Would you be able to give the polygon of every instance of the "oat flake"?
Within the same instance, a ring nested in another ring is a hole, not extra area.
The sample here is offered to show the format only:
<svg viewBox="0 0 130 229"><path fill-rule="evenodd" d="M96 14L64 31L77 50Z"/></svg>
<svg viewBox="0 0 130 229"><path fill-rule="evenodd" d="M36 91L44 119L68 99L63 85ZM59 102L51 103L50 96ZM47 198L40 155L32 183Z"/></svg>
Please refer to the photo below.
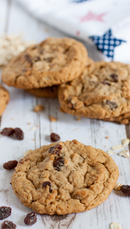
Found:
<svg viewBox="0 0 130 229"><path fill-rule="evenodd" d="M129 158L129 151L125 150L122 151L117 155L121 156L125 158Z"/></svg>
<svg viewBox="0 0 130 229"><path fill-rule="evenodd" d="M114 186L114 190L119 191L121 190L122 183L116 183L115 188Z"/></svg>
<svg viewBox="0 0 130 229"><path fill-rule="evenodd" d="M123 145L117 145L110 148L113 150L115 150L123 148Z"/></svg>
<svg viewBox="0 0 130 229"><path fill-rule="evenodd" d="M110 225L110 229L122 229L122 228L118 223L114 222L113 221Z"/></svg>
<svg viewBox="0 0 130 229"><path fill-rule="evenodd" d="M114 154L114 151L110 150L109 150L106 152L110 155Z"/></svg>
<svg viewBox="0 0 130 229"><path fill-rule="evenodd" d="M122 140L122 145L125 146L129 144L130 142L130 141L127 137L127 139Z"/></svg>
<svg viewBox="0 0 130 229"><path fill-rule="evenodd" d="M31 42L25 42L22 37L21 35L2 35L4 36L0 36L0 67L5 67L11 59L15 56L16 56L27 48L28 46L34 44Z"/></svg>

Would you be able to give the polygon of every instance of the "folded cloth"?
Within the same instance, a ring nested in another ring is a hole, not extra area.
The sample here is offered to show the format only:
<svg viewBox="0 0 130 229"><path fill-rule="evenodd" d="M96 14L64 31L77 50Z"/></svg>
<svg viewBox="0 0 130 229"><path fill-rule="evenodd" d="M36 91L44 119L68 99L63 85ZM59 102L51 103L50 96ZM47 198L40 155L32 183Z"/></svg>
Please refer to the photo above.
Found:
<svg viewBox="0 0 130 229"><path fill-rule="evenodd" d="M96 45L98 50L104 54L104 59L108 60L108 61L112 60L130 63L130 56L128 50L130 50L130 0L89 0L91 1L83 0L22 0L16 0L24 7L33 15L42 20L59 29L67 34L77 38L85 41L92 42Z"/></svg>

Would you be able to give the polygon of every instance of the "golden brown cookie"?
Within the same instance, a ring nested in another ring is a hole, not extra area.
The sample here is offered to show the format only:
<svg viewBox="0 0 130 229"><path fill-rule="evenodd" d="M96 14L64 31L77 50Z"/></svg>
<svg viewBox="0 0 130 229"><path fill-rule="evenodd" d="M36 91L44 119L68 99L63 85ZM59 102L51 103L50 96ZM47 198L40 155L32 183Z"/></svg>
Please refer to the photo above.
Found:
<svg viewBox="0 0 130 229"><path fill-rule="evenodd" d="M23 204L28 207L41 214L45 214L54 215L52 214L64 215L70 213L83 212L91 209L103 203L108 197L115 185L119 174L118 167L110 156L102 150L93 148L93 147L84 145L76 140L71 141L61 142L57 144L51 144L40 148L30 152L22 159L20 160L12 177L11 181L14 192Z"/></svg>
<svg viewBox="0 0 130 229"><path fill-rule="evenodd" d="M0 116L1 116L6 108L7 105L9 101L9 93L0 83Z"/></svg>
<svg viewBox="0 0 130 229"><path fill-rule="evenodd" d="M108 63L103 61L101 62L94 63L85 69L83 73L80 77L73 80L69 83L64 84L60 85L59 90L59 99L62 109L66 112L70 114L75 115L92 118L103 119L109 119L112 117L116 117L121 115L130 111L130 65L125 64L117 62L112 62Z"/></svg>
<svg viewBox="0 0 130 229"><path fill-rule="evenodd" d="M38 88L31 89L27 89L25 90L33 95L37 96L37 97L52 98L57 98L58 96L58 86L51 86L53 87Z"/></svg>
<svg viewBox="0 0 130 229"><path fill-rule="evenodd" d="M12 60L7 67L3 70L2 77L3 82L8 85L24 89L28 89L45 87L49 86L56 85L69 81L79 76L82 72L84 68L87 61L87 51L83 44L73 39L67 38L49 38L39 44L29 47L23 52Z"/></svg>

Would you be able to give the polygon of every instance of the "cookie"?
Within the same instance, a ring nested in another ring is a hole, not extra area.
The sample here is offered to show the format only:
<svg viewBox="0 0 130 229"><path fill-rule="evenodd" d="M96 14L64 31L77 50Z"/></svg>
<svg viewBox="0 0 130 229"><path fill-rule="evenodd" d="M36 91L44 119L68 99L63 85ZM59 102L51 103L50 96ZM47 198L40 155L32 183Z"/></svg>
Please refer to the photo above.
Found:
<svg viewBox="0 0 130 229"><path fill-rule="evenodd" d="M122 124L127 124L125 125L130 124L130 112L128 112L126 113L116 117L111 117L107 119L104 119L104 121L108 121Z"/></svg>
<svg viewBox="0 0 130 229"><path fill-rule="evenodd" d="M61 142L57 144L54 143L40 148L30 152L22 159L20 160L12 177L11 181L14 192L23 204L28 207L41 214L45 214L54 215L52 214L64 215L70 213L83 212L91 209L103 203L108 197L115 185L119 174L118 167L110 156L102 150L93 148L93 147L84 145L76 140L71 141Z"/></svg>
<svg viewBox="0 0 130 229"><path fill-rule="evenodd" d="M6 108L7 105L9 101L9 93L0 83L0 116L1 116Z"/></svg>
<svg viewBox="0 0 130 229"><path fill-rule="evenodd" d="M70 114L75 115L92 118L105 119L119 116L130 111L130 65L125 64L117 62L111 62L109 63L101 61L103 62L92 63L89 67L86 68L81 76L70 83L62 84L59 88L59 95L58 95L61 107L66 112Z"/></svg>
<svg viewBox="0 0 130 229"><path fill-rule="evenodd" d="M37 96L37 97L52 98L57 98L58 96L58 86L51 86L53 87L38 88L31 89L27 89L25 90L33 95Z"/></svg>
<svg viewBox="0 0 130 229"><path fill-rule="evenodd" d="M3 70L2 77L3 82L8 85L24 89L28 89L45 87L49 86L56 85L69 81L79 76L82 72L84 68L87 61L87 51L83 44L73 39L67 38L49 38L39 44L29 47L23 52L11 61L7 67Z"/></svg>

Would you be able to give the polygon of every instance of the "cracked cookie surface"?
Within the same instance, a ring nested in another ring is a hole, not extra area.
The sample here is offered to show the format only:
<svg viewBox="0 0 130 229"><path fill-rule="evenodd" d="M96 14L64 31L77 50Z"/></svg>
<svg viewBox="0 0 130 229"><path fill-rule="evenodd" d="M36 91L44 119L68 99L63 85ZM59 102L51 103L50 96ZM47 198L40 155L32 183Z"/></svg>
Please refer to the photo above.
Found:
<svg viewBox="0 0 130 229"><path fill-rule="evenodd" d="M84 145L76 140L71 141L61 142L57 144L51 144L40 148L30 152L22 159L19 162L12 177L11 181L14 192L23 204L28 207L41 214L45 214L54 215L52 214L64 215L70 213L83 212L91 209L97 206L106 200L114 187L116 183L119 174L118 167L110 156L102 150L93 148L93 147Z"/></svg>
<svg viewBox="0 0 130 229"><path fill-rule="evenodd" d="M29 47L23 52L19 55L13 59L11 61L7 67L3 70L2 77L3 82L8 85L24 89L28 89L44 87L61 84L61 83L69 81L79 76L82 72L84 68L87 61L87 51L83 44L73 39L67 38L49 38L39 44Z"/></svg>
<svg viewBox="0 0 130 229"><path fill-rule="evenodd" d="M0 83L0 116L1 116L6 108L7 105L9 101L9 93Z"/></svg>
<svg viewBox="0 0 130 229"><path fill-rule="evenodd" d="M33 95L37 96L37 97L52 98L58 98L58 86L54 85L56 86L47 87L43 88L41 88L27 89L25 90Z"/></svg>
<svg viewBox="0 0 130 229"><path fill-rule="evenodd" d="M63 110L68 113L73 115L77 115L85 117L101 119L105 119L119 116L130 111L130 65L125 64L117 62L112 62L108 63L103 61L101 62L94 63L85 69L82 75L68 84L68 83L60 85L59 92L59 98L60 104Z"/></svg>

